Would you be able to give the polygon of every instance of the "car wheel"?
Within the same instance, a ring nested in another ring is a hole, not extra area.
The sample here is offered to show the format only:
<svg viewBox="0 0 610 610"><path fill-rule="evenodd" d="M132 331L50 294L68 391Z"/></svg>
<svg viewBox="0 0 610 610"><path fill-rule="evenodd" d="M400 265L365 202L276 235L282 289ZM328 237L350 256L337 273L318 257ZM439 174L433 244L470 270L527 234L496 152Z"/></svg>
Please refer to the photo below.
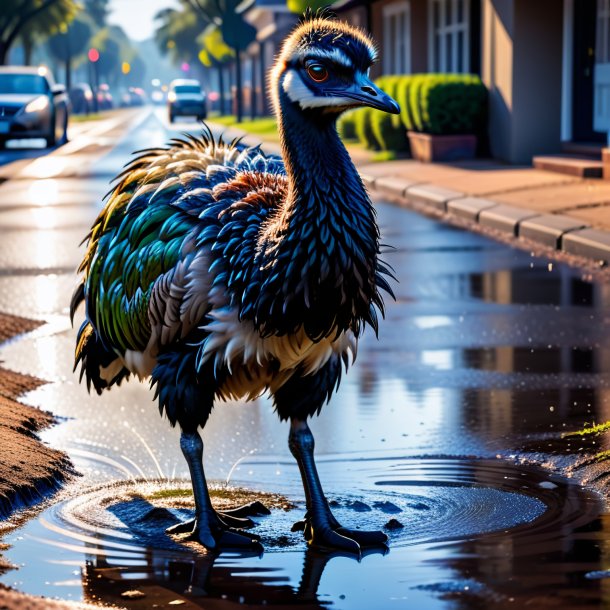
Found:
<svg viewBox="0 0 610 610"><path fill-rule="evenodd" d="M203 114L198 115L197 120L201 122L201 121L205 121L207 117L207 113L203 113Z"/></svg>
<svg viewBox="0 0 610 610"><path fill-rule="evenodd" d="M1 150L5 149L6 145L6 140L2 139L0 139L0 150Z"/></svg>
<svg viewBox="0 0 610 610"><path fill-rule="evenodd" d="M66 113L64 118L63 125L62 133L61 137L60 142L62 145L67 143L68 141L68 135L67 131L68 127L68 114Z"/></svg>
<svg viewBox="0 0 610 610"><path fill-rule="evenodd" d="M175 115L171 112L170 111L168 118L170 123L173 123L175 119Z"/></svg>
<svg viewBox="0 0 610 610"><path fill-rule="evenodd" d="M51 131L50 131L49 135L45 138L46 142L46 148L50 148L55 146L57 142L55 126L54 122L53 122Z"/></svg>

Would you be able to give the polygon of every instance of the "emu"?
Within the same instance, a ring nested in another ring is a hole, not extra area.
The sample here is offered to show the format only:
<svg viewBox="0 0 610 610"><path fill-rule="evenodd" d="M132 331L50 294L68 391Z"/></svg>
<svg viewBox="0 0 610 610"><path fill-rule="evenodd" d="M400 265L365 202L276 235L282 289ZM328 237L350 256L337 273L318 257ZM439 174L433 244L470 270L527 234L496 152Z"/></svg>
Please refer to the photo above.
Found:
<svg viewBox="0 0 610 610"><path fill-rule="evenodd" d="M307 13L286 40L269 76L281 142L282 158L264 155L258 147L244 149L215 138L208 128L200 138L173 139L167 147L143 150L121 173L87 238L88 248L78 271L83 275L71 301L71 317L84 300L87 316L78 333L74 365L99 394L132 375L150 379L162 414L181 429L180 445L191 472L196 518L171 530L189 534L208 550L259 545L257 537L242 530L252 521L213 510L203 468L203 443L198 429L204 427L216 399L254 399L268 390L281 420L290 420L289 447L299 466L306 499L304 536L311 545L359 554L362 548L386 543L384 532L346 529L335 519L324 495L314 460L314 438L306 421L329 401L351 359L356 357L358 339L367 324L377 332L378 311L383 314L382 289L393 296L387 278L392 272L380 259L379 231L371 201L337 132L336 119L347 109L364 106L398 114L398 104L371 81L367 72L376 59L376 48L368 35L323 13Z"/></svg>

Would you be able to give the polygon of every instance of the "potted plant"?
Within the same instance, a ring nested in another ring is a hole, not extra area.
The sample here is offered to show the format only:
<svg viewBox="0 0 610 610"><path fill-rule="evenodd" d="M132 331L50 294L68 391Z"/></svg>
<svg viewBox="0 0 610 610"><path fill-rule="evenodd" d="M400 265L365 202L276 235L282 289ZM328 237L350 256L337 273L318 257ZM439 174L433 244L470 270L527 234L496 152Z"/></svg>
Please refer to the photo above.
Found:
<svg viewBox="0 0 610 610"><path fill-rule="evenodd" d="M399 86L399 101L402 105L401 118L407 129L407 133L413 158L426 162L474 158L477 148L477 136L485 130L487 90L477 75L447 74L419 74L406 79Z"/></svg>

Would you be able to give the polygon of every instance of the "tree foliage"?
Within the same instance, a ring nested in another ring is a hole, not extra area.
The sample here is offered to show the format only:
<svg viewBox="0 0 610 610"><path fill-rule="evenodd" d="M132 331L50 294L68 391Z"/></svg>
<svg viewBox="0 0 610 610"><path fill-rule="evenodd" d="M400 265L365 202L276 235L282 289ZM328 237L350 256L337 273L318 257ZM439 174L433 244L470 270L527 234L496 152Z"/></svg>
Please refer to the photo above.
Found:
<svg viewBox="0 0 610 610"><path fill-rule="evenodd" d="M91 38L92 30L90 23L80 15L69 24L60 28L60 31L49 38L47 42L49 50L53 56L58 60L65 63L73 59L84 51Z"/></svg>
<svg viewBox="0 0 610 610"><path fill-rule="evenodd" d="M162 53L169 55L175 63L183 60L192 61L197 57L201 48L197 41L202 32L212 23L212 18L208 18L200 11L194 9L188 1L182 1L180 9L167 8L161 11L155 17L158 25L155 35L155 39Z"/></svg>
<svg viewBox="0 0 610 610"><path fill-rule="evenodd" d="M87 15L89 15L97 27L102 28L106 25L106 19L110 9L108 7L110 0L83 0L84 9Z"/></svg>
<svg viewBox="0 0 610 610"><path fill-rule="evenodd" d="M84 52L91 38L92 32L92 28L90 23L85 16L81 13L68 25L62 24L58 33L49 37L47 43L49 51L53 57L64 64L65 68L65 83L67 88L70 89L71 85L72 62Z"/></svg>
<svg viewBox="0 0 610 610"><path fill-rule="evenodd" d="M287 0L287 7L291 12L299 14L304 13L307 8L309 8L315 11L315 10L329 6L332 2L328 0Z"/></svg>
<svg viewBox="0 0 610 610"><path fill-rule="evenodd" d="M200 34L203 30L212 26L209 42L214 46L218 47L218 31L225 45L233 50L236 72L236 100L238 120L242 120L241 54L256 38L256 29L244 19L244 12L253 4L254 0L180 0L180 9L166 9L158 13L156 17L159 24L155 37L162 52L170 54L174 61L199 59L203 64L215 65L229 57L222 52L223 59L217 59L212 48L206 46L204 37L202 46Z"/></svg>
<svg viewBox="0 0 610 610"><path fill-rule="evenodd" d="M79 7L75 0L1 0L0 5L0 65L5 64L8 57L8 53L17 38L30 28L40 34L48 35L58 31L62 24L68 24L74 17L78 11Z"/></svg>
<svg viewBox="0 0 610 610"><path fill-rule="evenodd" d="M202 49L209 57L210 65L222 64L234 58L235 54L232 48L228 46L224 40L220 28L214 24L207 27L199 38L198 41L202 47Z"/></svg>

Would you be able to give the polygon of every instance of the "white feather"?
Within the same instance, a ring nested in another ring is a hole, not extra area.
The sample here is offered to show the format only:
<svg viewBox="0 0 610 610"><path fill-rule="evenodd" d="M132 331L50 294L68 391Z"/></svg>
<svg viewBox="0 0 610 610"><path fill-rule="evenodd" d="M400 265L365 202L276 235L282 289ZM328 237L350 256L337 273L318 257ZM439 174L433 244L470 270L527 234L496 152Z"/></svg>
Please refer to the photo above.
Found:
<svg viewBox="0 0 610 610"><path fill-rule="evenodd" d="M305 84L298 73L294 70L288 70L285 75L282 82L282 86L291 101L298 103L303 108L328 107L336 106L341 107L355 105L354 100L349 98L337 96L316 96Z"/></svg>

